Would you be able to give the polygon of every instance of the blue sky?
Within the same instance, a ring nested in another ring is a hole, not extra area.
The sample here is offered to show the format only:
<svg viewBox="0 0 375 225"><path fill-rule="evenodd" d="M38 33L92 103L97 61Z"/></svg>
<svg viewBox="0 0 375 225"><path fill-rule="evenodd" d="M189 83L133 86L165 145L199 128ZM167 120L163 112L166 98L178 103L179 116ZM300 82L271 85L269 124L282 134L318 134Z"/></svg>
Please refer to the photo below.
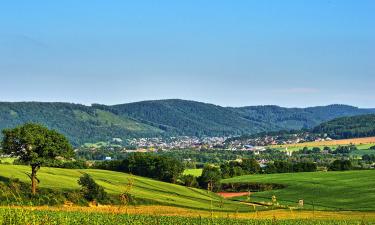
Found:
<svg viewBox="0 0 375 225"><path fill-rule="evenodd" d="M88 104L94 103L113 104L153 99L180 98L208 102L225 106L263 105L268 104L299 107L340 103L364 107L375 107L375 1L321 0L271 0L257 1L253 0L233 1L208 0L154 1L96 1L92 0L30 1L7 0L1 2L0 13L0 101L58 101Z"/></svg>

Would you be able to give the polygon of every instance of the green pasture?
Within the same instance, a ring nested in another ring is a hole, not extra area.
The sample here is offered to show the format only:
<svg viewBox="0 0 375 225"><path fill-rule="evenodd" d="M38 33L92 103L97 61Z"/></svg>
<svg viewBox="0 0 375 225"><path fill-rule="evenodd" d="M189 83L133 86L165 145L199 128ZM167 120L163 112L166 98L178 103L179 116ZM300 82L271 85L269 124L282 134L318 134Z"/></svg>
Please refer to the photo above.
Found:
<svg viewBox="0 0 375 225"><path fill-rule="evenodd" d="M277 200L280 204L295 207L299 200L304 200L304 209L337 210L353 210L368 211L375 210L375 170L359 170L357 171L322 172L273 174L261 175L247 175L223 180L222 183L275 183L287 186L282 189L259 192L254 192L251 196L250 201L261 202L271 202L272 196L276 196ZM245 197L240 197L239 200L245 200Z"/></svg>
<svg viewBox="0 0 375 225"><path fill-rule="evenodd" d="M150 179L118 172L91 169L83 170L52 168L42 167L38 173L38 177L40 181L39 187L44 188L49 188L66 190L79 189L77 181L83 173L87 173L93 177L98 184L104 187L106 191L110 194L116 195L124 192L129 181L133 181L133 187L130 192L137 198L151 203L183 207L197 209L209 210L232 211L238 210L243 211L249 211L249 207L238 203L223 199L214 193L203 190L158 181ZM0 178L17 178L24 182L30 182L29 177L25 174L30 172L30 167L18 165L0 165Z"/></svg>
<svg viewBox="0 0 375 225"><path fill-rule="evenodd" d="M185 169L185 172L184 170L183 175L192 175L196 177L198 177L202 175L202 173L203 169Z"/></svg>

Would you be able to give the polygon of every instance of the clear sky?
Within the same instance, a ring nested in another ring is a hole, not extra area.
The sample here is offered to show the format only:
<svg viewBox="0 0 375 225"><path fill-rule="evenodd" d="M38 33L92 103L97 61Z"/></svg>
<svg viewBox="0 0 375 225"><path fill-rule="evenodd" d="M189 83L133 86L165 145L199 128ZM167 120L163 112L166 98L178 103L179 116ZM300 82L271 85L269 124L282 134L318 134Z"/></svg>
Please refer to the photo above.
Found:
<svg viewBox="0 0 375 225"><path fill-rule="evenodd" d="M284 106L309 106L341 103L364 107L375 107L375 0L235 0L173 0L137 1L113 0L104 1L86 0L41 1L37 0L3 0L0 7L0 101L58 101L88 104L94 103L113 104L154 99L179 98L208 102L225 106L237 106L274 104Z"/></svg>

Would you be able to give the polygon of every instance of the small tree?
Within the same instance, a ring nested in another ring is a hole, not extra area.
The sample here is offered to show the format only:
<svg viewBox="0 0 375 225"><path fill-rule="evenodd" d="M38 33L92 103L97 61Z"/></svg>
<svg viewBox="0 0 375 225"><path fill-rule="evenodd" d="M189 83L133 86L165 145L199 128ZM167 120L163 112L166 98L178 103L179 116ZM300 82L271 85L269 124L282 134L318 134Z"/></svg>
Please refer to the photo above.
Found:
<svg viewBox="0 0 375 225"><path fill-rule="evenodd" d="M132 175L129 176L127 184L125 187L124 192L119 195L119 197L121 204L122 205L126 207L129 203L134 203L135 200L131 194L132 188L133 190L134 183L134 179Z"/></svg>
<svg viewBox="0 0 375 225"><path fill-rule="evenodd" d="M68 140L61 134L54 130L50 130L42 125L31 123L26 124L12 129L7 129L3 130L3 138L2 145L4 153L19 158L19 160L31 166L31 174L28 174L31 180L32 194L35 195L38 181L37 177L37 173L41 166L46 162L55 160L59 157L69 158L74 156L73 149Z"/></svg>
<svg viewBox="0 0 375 225"><path fill-rule="evenodd" d="M190 174L189 175L185 175L181 177L181 179L185 186L190 187L196 187L198 185L196 177Z"/></svg>
<svg viewBox="0 0 375 225"><path fill-rule="evenodd" d="M249 159L242 159L242 165L241 165L243 169L244 170L248 173L255 174L260 172L261 170L261 168L259 164L256 159L251 158Z"/></svg>
<svg viewBox="0 0 375 225"><path fill-rule="evenodd" d="M79 178L78 183L82 188L81 190L86 200L91 201L96 200L101 201L101 202L106 200L107 196L107 194L104 190L104 188L98 185L91 176L85 173Z"/></svg>
<svg viewBox="0 0 375 225"><path fill-rule="evenodd" d="M210 191L218 191L220 188L221 187L220 182L222 176L221 173L220 168L214 166L208 165L206 165L203 169L202 174L198 179L201 187L206 188Z"/></svg>

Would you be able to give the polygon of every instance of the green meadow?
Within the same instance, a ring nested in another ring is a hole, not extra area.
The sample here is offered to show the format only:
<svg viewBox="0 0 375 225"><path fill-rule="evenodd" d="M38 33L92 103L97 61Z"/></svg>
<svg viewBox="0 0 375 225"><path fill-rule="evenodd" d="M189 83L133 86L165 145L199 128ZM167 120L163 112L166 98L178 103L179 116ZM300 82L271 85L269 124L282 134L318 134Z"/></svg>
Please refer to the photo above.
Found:
<svg viewBox="0 0 375 225"><path fill-rule="evenodd" d="M129 181L133 181L133 186L130 193L136 198L150 204L155 204L175 206L203 210L234 211L249 211L249 207L239 203L223 199L214 193L199 189L157 181L152 179L135 176L119 172L91 169L81 170L42 167L38 173L38 177L40 181L39 188L48 188L60 190L72 190L81 188L77 182L78 178L84 173L90 174L98 184L104 187L109 194L118 195L124 192ZM24 182L30 183L30 178L25 174L30 172L30 167L19 165L0 165L0 177L11 178L17 178Z"/></svg>
<svg viewBox="0 0 375 225"><path fill-rule="evenodd" d="M202 175L202 173L203 169L185 169L183 173L183 175L192 175L196 177L198 177Z"/></svg>
<svg viewBox="0 0 375 225"><path fill-rule="evenodd" d="M272 196L276 196L277 201L282 205L294 207L297 206L299 200L304 200L304 209L335 210L351 210L368 211L375 210L375 170L359 170L357 171L333 172L287 173L281 174L251 175L241 176L223 180L222 183L271 183L282 184L286 186L285 188L260 192L255 192L251 194L250 201L255 202L271 202ZM245 200L247 197L238 197L237 200Z"/></svg>

